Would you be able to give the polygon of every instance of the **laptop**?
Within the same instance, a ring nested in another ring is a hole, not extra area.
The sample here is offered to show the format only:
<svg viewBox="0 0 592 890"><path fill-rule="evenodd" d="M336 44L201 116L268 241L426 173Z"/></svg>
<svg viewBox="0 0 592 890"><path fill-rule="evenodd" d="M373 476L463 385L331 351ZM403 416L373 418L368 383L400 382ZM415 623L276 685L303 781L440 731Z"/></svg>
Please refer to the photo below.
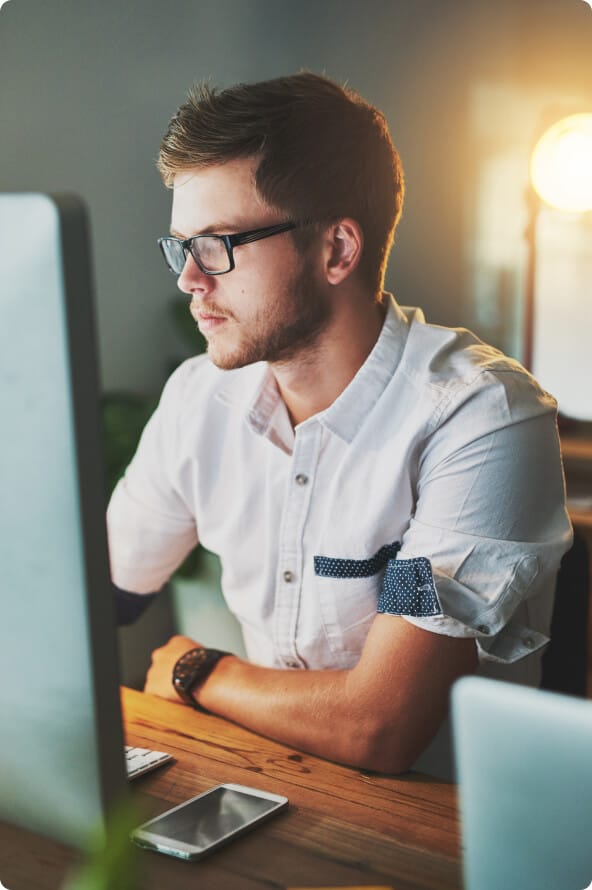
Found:
<svg viewBox="0 0 592 890"><path fill-rule="evenodd" d="M452 689L452 711L456 765L460 786L460 802L466 890L587 890L592 886L592 702L572 697L478 677L462 678Z"/></svg>
<svg viewBox="0 0 592 890"><path fill-rule="evenodd" d="M0 819L76 846L85 846L89 833L104 825L107 812L127 795L127 779L119 698L119 680L114 608L109 574L105 520L106 489L103 481L98 376L95 346L88 221L82 202L75 197L28 194L0 194L0 642ZM141 773L147 767L147 751L128 751Z"/></svg>

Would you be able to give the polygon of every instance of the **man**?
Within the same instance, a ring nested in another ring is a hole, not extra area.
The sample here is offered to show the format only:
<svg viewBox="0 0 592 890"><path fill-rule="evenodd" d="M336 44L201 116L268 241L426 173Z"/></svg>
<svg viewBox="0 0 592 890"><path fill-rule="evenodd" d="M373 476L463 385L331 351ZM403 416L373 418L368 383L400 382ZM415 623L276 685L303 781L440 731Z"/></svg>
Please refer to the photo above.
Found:
<svg viewBox="0 0 592 890"><path fill-rule="evenodd" d="M355 94L322 77L305 73L221 91L196 90L172 119L161 146L158 169L173 192L171 237L160 240L162 252L208 345L208 354L185 362L171 377L130 467L114 493L108 514L113 581L131 612L162 586L198 540L221 557L223 590L229 606L242 624L249 661L203 649L198 642L179 636L154 653L145 691L200 707L300 749L345 763L395 773L411 767L443 723L453 680L474 671L533 684L539 683L540 654L547 640L556 569L570 541L553 401L519 365L465 331L427 325L420 310L401 307L382 291L385 266L403 201L403 173L383 116Z"/></svg>

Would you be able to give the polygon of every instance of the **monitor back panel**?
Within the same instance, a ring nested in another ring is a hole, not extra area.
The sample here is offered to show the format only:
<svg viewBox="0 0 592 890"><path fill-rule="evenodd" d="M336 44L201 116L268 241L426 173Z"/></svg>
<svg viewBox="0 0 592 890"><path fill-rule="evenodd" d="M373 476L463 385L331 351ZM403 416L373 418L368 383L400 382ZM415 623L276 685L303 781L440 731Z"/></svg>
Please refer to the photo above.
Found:
<svg viewBox="0 0 592 890"><path fill-rule="evenodd" d="M88 232L84 207L74 198L32 194L4 194L0 198L0 664L0 818L74 844L83 843L89 829L101 824L106 809L125 788L113 608L110 596L104 514L105 498L102 473Z"/></svg>
<svg viewBox="0 0 592 890"><path fill-rule="evenodd" d="M585 890L592 881L592 702L472 676L458 682L453 691L453 711L455 750L459 778L466 890L511 890Z"/></svg>

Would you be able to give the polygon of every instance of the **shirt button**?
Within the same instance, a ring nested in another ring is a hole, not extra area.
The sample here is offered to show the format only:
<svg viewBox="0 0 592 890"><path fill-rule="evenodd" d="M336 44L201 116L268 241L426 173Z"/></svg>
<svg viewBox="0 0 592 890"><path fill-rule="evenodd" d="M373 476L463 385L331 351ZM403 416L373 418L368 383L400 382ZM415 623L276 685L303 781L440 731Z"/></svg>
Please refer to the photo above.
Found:
<svg viewBox="0 0 592 890"><path fill-rule="evenodd" d="M298 663L294 661L287 661L285 666L291 669L295 669L299 667Z"/></svg>
<svg viewBox="0 0 592 890"><path fill-rule="evenodd" d="M530 636L527 636L522 639L524 643L527 648L532 649L534 648L536 644L534 639Z"/></svg>
<svg viewBox="0 0 592 890"><path fill-rule="evenodd" d="M308 476L304 474L301 473L297 475L296 474L295 481L298 485L303 486L307 484L308 482Z"/></svg>
<svg viewBox="0 0 592 890"><path fill-rule="evenodd" d="M294 580L294 576L292 572L288 570L283 572L283 579L286 583L290 583Z"/></svg>
<svg viewBox="0 0 592 890"><path fill-rule="evenodd" d="M478 625L477 628L478 631L483 634L489 634L490 630L488 626L486 625Z"/></svg>

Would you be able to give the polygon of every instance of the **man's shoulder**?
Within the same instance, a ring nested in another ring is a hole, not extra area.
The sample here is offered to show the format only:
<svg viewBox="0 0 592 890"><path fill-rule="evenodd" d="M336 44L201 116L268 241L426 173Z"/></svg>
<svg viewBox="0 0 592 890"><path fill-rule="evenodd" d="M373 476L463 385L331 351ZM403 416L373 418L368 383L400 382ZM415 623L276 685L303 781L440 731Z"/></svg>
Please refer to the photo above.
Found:
<svg viewBox="0 0 592 890"><path fill-rule="evenodd" d="M496 392L496 401L506 406L513 415L517 409L536 414L556 408L555 400L517 360L481 340L477 335L465 328L446 327L425 322L421 313L415 313L411 310L403 310L409 316L409 333L399 369L420 397L443 408L447 403L451 408L481 393L491 398Z"/></svg>
<svg viewBox="0 0 592 890"><path fill-rule="evenodd" d="M409 334L401 365L407 374L413 379L436 386L452 384L458 386L469 384L484 371L508 371L522 375L528 374L520 363L482 340L474 333L464 327L448 327L426 322L421 312L410 310L405 307L403 310L407 315L409 322Z"/></svg>

